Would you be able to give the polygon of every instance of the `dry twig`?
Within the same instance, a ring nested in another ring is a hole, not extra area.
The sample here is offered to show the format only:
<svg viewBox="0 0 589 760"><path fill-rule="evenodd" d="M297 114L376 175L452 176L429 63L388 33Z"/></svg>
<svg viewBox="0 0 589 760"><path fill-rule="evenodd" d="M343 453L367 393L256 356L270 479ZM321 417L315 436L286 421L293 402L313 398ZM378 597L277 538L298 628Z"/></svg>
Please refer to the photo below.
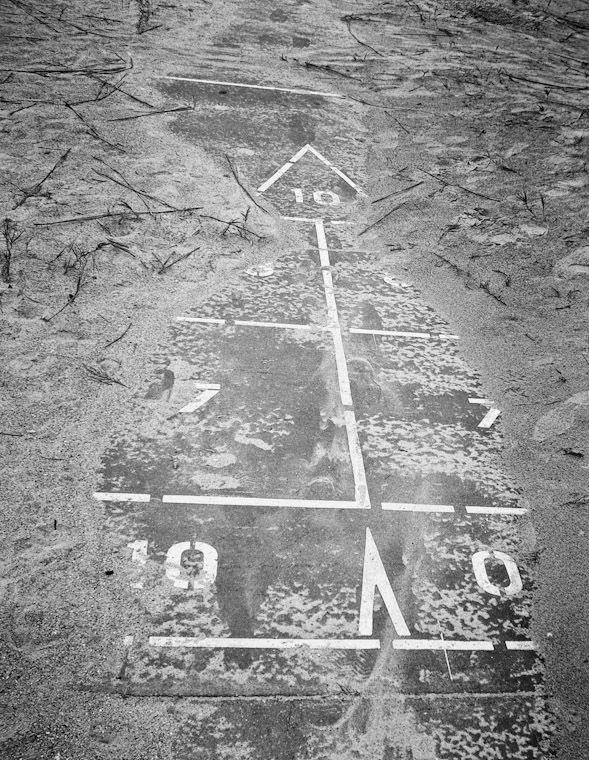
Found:
<svg viewBox="0 0 589 760"><path fill-rule="evenodd" d="M0 259L0 278L6 283L10 283L10 271L13 254L13 248L15 244L22 235L22 232L18 232L17 223L6 217L3 222L2 231L5 243L5 251Z"/></svg>
<svg viewBox="0 0 589 760"><path fill-rule="evenodd" d="M29 198L40 195L44 184L61 165L66 161L71 149L68 149L57 161L48 173L37 183L29 188L22 189L23 197L15 206L13 210L18 208L26 202Z"/></svg>

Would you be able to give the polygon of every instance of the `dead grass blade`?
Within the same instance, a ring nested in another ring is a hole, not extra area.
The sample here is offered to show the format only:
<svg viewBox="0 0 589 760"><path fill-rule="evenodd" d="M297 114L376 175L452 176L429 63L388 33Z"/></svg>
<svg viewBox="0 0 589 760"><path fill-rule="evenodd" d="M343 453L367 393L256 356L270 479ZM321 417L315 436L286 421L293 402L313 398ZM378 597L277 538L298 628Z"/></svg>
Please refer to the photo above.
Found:
<svg viewBox="0 0 589 760"><path fill-rule="evenodd" d="M13 210L18 208L26 202L29 198L40 195L44 184L53 174L67 159L72 149L68 149L57 161L47 174L37 183L29 188L23 189L23 198L15 205Z"/></svg>
<svg viewBox="0 0 589 760"><path fill-rule="evenodd" d="M108 343L104 346L104 350L112 346L121 340L126 336L130 329L133 323L131 321L129 324L123 332L116 338Z"/></svg>
<svg viewBox="0 0 589 760"><path fill-rule="evenodd" d="M257 207L265 213L270 213L267 209L262 206L253 196L246 186L244 184L240 178L238 169L228 154L225 154L225 157L228 163L233 176L237 184L254 204Z"/></svg>
<svg viewBox="0 0 589 760"><path fill-rule="evenodd" d="M94 126L89 123L70 103L64 103L65 107L72 111L76 116L87 128L90 135L99 141L120 152L125 153L127 152L122 146L112 143L98 133Z"/></svg>
<svg viewBox="0 0 589 760"><path fill-rule="evenodd" d="M145 215L160 215L178 213L192 213L201 210L203 207L189 207L185 208L157 211L133 211L135 210L116 212L118 211L112 211L100 214L75 217L45 222L35 222L33 226L50 226L74 223L80 223L108 218L131 219ZM129 208L128 204L124 204Z"/></svg>
<svg viewBox="0 0 589 760"><path fill-rule="evenodd" d="M423 169L419 168L419 170L439 182L445 186L450 187L455 187L460 189L470 194L495 202L501 202L501 199L497 199L470 189L456 183L450 182L439 177Z"/></svg>
<svg viewBox="0 0 589 760"><path fill-rule="evenodd" d="M106 372L105 370L84 363L83 366L91 379L98 383L108 385L117 384L123 387L127 387L124 383Z"/></svg>
<svg viewBox="0 0 589 760"><path fill-rule="evenodd" d="M169 270L170 268L184 260L185 260L195 252L201 248L199 246L183 254L177 254L174 250L169 256L162 260L156 253L152 252L152 256L155 262L152 262L152 269L159 275L163 274Z"/></svg>
<svg viewBox="0 0 589 760"><path fill-rule="evenodd" d="M5 243L5 250L0 259L0 277L6 284L10 283L11 270L11 266L13 255L13 247L23 233L18 231L17 223L8 218L5 218L2 226L2 232Z"/></svg>
<svg viewBox="0 0 589 760"><path fill-rule="evenodd" d="M382 222L386 219L393 213L400 208L405 205L408 201L403 201L394 207L377 220L368 226L358 234L362 235Z"/></svg>
<svg viewBox="0 0 589 760"><path fill-rule="evenodd" d="M117 176L110 176L109 174L93 169L94 173L99 177L102 177L134 193L142 202L148 211L151 211L145 199L150 200L177 212L178 208L150 194L135 188L131 184L121 172L110 165L101 158L94 156L94 159L105 166Z"/></svg>

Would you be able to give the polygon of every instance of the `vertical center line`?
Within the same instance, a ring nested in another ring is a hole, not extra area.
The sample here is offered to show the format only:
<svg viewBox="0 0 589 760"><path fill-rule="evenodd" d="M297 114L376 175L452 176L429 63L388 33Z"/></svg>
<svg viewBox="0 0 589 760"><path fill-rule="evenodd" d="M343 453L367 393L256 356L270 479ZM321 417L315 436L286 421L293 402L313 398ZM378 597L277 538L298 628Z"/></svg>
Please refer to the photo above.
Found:
<svg viewBox="0 0 589 760"><path fill-rule="evenodd" d="M315 223L316 234L319 252L329 324L328 328L332 335L334 347L338 382L341 402L344 407L344 418L355 485L355 498L359 507L369 509L371 506L368 491L364 463L358 434L357 423L354 410L348 371L333 284L329 254L323 220L317 219Z"/></svg>

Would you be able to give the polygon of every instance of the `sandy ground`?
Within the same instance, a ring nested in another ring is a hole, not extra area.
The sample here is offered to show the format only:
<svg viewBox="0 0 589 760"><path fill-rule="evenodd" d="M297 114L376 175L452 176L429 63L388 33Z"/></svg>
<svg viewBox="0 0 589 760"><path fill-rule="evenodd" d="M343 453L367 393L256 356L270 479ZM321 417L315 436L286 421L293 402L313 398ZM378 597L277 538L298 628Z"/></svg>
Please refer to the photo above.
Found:
<svg viewBox="0 0 589 760"><path fill-rule="evenodd" d="M2 382L2 620L0 746L6 759L170 758L171 707L166 701L108 696L91 688L118 667L112 643L124 628L117 568L124 559L103 533L102 506L91 500L102 453L130 398L149 382L146 359L175 314L216 290L230 272L264 260L284 246L288 234L277 218L254 207L226 162L182 141L169 127L174 117L161 111L192 106L169 100L156 85L153 76L198 59L198 48L232 16L231 3L73 2L67 5L3 0L0 31L2 41L0 202L3 239L0 305L3 343ZM533 631L545 658L547 691L558 729L553 745L555 756L576 760L587 756L587 557L588 347L585 312L589 300L587 228L586 116L588 12L581 0L558 3L447 2L332 4L329 16L311 4L318 18L341 19L336 34L360 39L355 63L371 59L348 83L348 65L319 49L298 49L292 41L275 79L322 89L341 78L350 95L373 105L362 128L372 133L366 164L374 226L366 233L391 244L382 269L413 281L462 338L466 358L486 379L486 393L502 408L510 445L507 462L532 510L522 530L522 546L538 567ZM248 63L263 78L264 52ZM320 69L300 66L307 59Z"/></svg>

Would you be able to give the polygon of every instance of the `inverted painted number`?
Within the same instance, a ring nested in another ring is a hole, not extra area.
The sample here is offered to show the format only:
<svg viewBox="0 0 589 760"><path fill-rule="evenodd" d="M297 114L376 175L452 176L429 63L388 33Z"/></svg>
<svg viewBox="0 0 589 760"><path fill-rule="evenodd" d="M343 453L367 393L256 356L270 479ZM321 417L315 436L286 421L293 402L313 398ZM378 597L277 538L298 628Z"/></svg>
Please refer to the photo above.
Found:
<svg viewBox="0 0 589 760"><path fill-rule="evenodd" d="M315 190L313 193L313 201L319 205L339 205L341 202L340 198L335 192L324 190ZM295 202L300 203L304 202L303 192L301 188L292 188L295 198Z"/></svg>
<svg viewBox="0 0 589 760"><path fill-rule="evenodd" d="M497 596L503 595L512 596L520 592L523 586L521 576L516 563L510 555L500 551L478 551L472 557L472 562L475 575L478 585L485 591L490 594ZM499 587L490 580L488 575L486 561L494 558L503 563L509 579L509 583L507 586Z"/></svg>
<svg viewBox="0 0 589 760"><path fill-rule="evenodd" d="M335 193L331 191L313 191L313 198L316 203L320 205L340 205L340 200L339 196Z"/></svg>
<svg viewBox="0 0 589 760"><path fill-rule="evenodd" d="M192 549L202 553L202 568L198 577L194 579L193 586L195 591L204 590L213 584L217 576L218 553L211 545L200 542L191 543L187 541L175 544L168 550L165 563L166 576L173 581L176 588L189 589L190 583L186 571L182 565L182 555Z"/></svg>

